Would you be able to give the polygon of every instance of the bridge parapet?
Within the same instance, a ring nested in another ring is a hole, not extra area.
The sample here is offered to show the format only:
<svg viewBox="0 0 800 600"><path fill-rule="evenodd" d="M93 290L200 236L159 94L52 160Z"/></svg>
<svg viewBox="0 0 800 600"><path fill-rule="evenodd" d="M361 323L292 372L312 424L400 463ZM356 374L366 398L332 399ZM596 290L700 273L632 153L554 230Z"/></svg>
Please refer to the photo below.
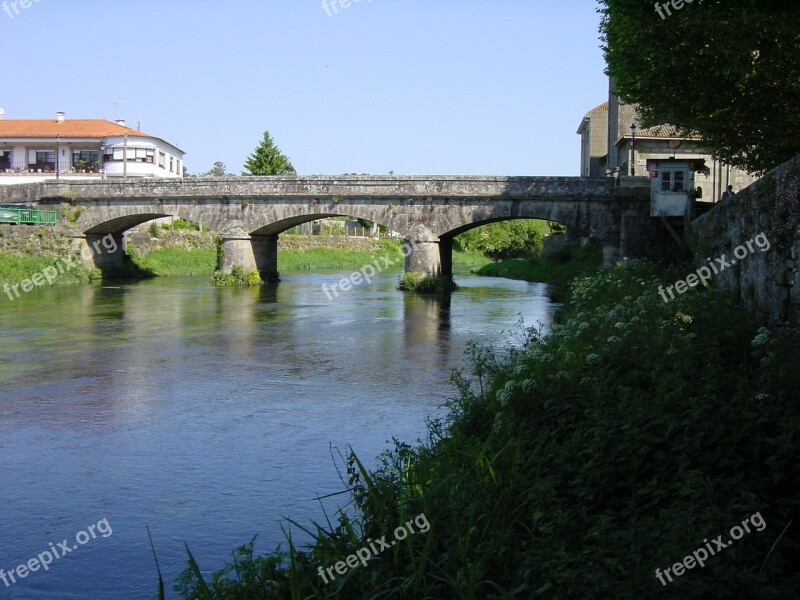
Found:
<svg viewBox="0 0 800 600"><path fill-rule="evenodd" d="M37 184L40 197L68 197L78 199L212 198L229 197L245 198L268 197L329 197L336 196L352 198L363 197L405 197L498 198L580 199L616 196L614 181L608 178L554 177L456 177L442 176L420 177L353 176L313 177L250 177L165 179L72 181L66 182L49 181Z"/></svg>

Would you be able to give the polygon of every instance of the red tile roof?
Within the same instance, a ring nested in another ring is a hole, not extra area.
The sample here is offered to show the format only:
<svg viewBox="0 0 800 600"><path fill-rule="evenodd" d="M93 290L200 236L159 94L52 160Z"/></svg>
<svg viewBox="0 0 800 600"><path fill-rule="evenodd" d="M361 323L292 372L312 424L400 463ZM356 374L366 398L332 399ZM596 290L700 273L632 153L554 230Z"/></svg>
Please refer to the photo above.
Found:
<svg viewBox="0 0 800 600"><path fill-rule="evenodd" d="M99 139L108 137L129 135L137 137L158 139L180 150L180 149L162 139L104 119L66 119L61 122L54 119L12 119L10 120L0 120L0 138L54 138L59 134L62 139L81 138Z"/></svg>
<svg viewBox="0 0 800 600"><path fill-rule="evenodd" d="M680 133L677 127L669 124L662 124L651 127L641 129L636 132L636 137L649 138L674 139L689 140L700 140L704 139L700 135L695 133L683 134Z"/></svg>

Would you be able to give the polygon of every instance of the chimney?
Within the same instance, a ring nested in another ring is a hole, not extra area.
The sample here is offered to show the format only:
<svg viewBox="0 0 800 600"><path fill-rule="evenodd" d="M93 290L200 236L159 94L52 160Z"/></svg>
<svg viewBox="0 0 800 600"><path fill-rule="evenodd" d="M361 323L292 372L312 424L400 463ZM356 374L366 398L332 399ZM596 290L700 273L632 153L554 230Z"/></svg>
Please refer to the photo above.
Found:
<svg viewBox="0 0 800 600"><path fill-rule="evenodd" d="M125 127L125 120L123 119L117 119L115 123L121 126Z"/></svg>
<svg viewBox="0 0 800 600"><path fill-rule="evenodd" d="M0 121L4 120L5 113L4 109L0 108Z"/></svg>
<svg viewBox="0 0 800 600"><path fill-rule="evenodd" d="M57 122L59 123L63 123L65 119L65 112L61 111L58 111L57 114Z"/></svg>

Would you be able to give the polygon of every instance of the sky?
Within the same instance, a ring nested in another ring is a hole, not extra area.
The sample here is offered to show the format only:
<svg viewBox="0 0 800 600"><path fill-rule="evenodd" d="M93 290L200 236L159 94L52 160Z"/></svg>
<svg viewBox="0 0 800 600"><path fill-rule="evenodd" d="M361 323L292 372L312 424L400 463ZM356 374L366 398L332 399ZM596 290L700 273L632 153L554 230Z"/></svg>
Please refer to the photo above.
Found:
<svg viewBox="0 0 800 600"><path fill-rule="evenodd" d="M607 82L598 31L599 18L594 0L367 0L324 7L322 0L138 0L24 0L29 8L0 0L0 37L6 52L0 77L0 105L7 118L55 118L56 111L65 110L67 118L124 118L127 125L165 139L185 151L189 173L203 173L219 160L236 175L267 129L301 175L354 173L412 175L579 175L580 140L576 132L584 113L607 99Z"/></svg>

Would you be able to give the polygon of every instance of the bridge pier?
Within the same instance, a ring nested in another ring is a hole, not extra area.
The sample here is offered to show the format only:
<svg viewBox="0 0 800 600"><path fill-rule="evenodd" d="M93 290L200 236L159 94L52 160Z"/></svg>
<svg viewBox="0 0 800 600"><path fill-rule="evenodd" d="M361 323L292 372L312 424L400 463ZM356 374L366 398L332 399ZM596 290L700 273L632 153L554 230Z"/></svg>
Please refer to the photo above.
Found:
<svg viewBox="0 0 800 600"><path fill-rule="evenodd" d="M87 233L73 237L73 247L80 255L82 265L87 268L97 268L103 271L121 268L126 260L124 233L100 234Z"/></svg>
<svg viewBox="0 0 800 600"><path fill-rule="evenodd" d="M405 239L405 273L414 272L433 277L443 277L452 280L453 274L452 268L453 238L439 238L426 227L421 225L416 228L411 236Z"/></svg>
<svg viewBox="0 0 800 600"><path fill-rule="evenodd" d="M419 225L412 235L404 240L405 246L405 273L413 272L435 277L442 275L442 268L439 239L425 226Z"/></svg>
<svg viewBox="0 0 800 600"><path fill-rule="evenodd" d="M218 269L224 273L230 273L234 266L242 266L246 272L256 270L257 266L251 237L245 233L228 233L220 235L220 241L222 253L219 257L218 264Z"/></svg>
<svg viewBox="0 0 800 600"><path fill-rule="evenodd" d="M278 252L278 235L270 235L268 236L252 236L252 249L256 265L263 280L269 282L276 282L280 281L277 264Z"/></svg>

